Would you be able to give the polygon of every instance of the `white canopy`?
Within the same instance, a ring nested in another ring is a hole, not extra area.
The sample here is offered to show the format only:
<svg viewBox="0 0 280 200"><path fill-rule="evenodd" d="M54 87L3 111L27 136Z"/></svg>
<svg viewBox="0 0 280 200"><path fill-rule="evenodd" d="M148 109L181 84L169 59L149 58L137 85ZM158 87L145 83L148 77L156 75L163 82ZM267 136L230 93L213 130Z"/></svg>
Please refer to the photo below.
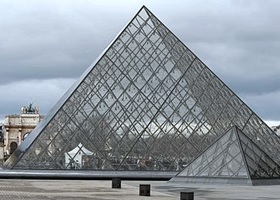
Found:
<svg viewBox="0 0 280 200"><path fill-rule="evenodd" d="M72 150L68 152L65 153L65 166L67 166L67 168L81 168L83 164L83 159L82 161L84 155L94 155L92 154L94 153L87 149L80 143L79 145ZM72 164L69 164L70 163Z"/></svg>

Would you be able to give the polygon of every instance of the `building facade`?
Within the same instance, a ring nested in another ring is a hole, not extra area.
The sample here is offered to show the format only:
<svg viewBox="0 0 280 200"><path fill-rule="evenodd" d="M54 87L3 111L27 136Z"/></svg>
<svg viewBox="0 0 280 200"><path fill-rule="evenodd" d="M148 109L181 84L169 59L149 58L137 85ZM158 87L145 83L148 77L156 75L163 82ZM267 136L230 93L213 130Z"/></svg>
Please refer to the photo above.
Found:
<svg viewBox="0 0 280 200"><path fill-rule="evenodd" d="M276 126L273 126L272 128L276 133L279 137L280 135L280 125Z"/></svg>
<svg viewBox="0 0 280 200"><path fill-rule="evenodd" d="M43 116L39 114L39 108L37 107L32 107L32 103L30 105L25 107L25 106L21 108L21 111L19 115L9 115L5 116L5 119L3 127L3 137L4 135L3 141L4 145L3 152L4 159L7 159L22 142L38 124L43 118Z"/></svg>
<svg viewBox="0 0 280 200"><path fill-rule="evenodd" d="M4 159L4 126L1 122L0 127L0 161L3 161Z"/></svg>

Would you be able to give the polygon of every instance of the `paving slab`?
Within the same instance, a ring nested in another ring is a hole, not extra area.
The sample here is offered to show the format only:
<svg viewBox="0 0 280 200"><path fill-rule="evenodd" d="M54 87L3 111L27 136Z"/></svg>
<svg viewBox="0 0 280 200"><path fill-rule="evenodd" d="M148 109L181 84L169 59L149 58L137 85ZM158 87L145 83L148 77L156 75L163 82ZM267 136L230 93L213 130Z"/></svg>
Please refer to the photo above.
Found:
<svg viewBox="0 0 280 200"><path fill-rule="evenodd" d="M131 199L143 199L147 198L152 199L160 199L165 200L172 199L176 199L173 194L166 194L163 192L153 191L153 188L151 189L152 193L150 197L139 196L139 184L152 184L146 181L133 182L127 181L123 181L121 189L112 188L112 182L107 180L104 181L100 180L93 181L91 180L44 180L12 179L2 179L0 182L0 199L6 200L13 199L21 199L52 200L63 200L80 199L109 200L113 200L118 199L122 200Z"/></svg>
<svg viewBox="0 0 280 200"><path fill-rule="evenodd" d="M0 179L0 200L20 199L21 200L69 200L73 199L78 200L88 199L101 200L114 200L118 199L125 200L138 200L142 199L151 200L178 200L181 192L193 191L195 195L195 200L276 200L280 200L280 186L229 186L207 185L192 185L188 184L184 185L180 184L176 184L164 181L122 181L121 188L112 188L112 181L104 180L61 180L11 179ZM151 197L139 196L139 184L151 184Z"/></svg>

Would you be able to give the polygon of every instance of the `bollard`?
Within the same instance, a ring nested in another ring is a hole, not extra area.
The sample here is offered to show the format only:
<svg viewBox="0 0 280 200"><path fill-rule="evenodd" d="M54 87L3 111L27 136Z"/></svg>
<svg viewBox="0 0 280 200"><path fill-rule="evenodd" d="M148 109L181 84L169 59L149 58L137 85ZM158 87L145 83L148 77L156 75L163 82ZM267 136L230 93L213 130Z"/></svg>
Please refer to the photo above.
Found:
<svg viewBox="0 0 280 200"><path fill-rule="evenodd" d="M194 200L194 192L181 192L180 195L180 200Z"/></svg>
<svg viewBox="0 0 280 200"><path fill-rule="evenodd" d="M112 188L121 188L121 179L119 178L113 178L112 181Z"/></svg>
<svg viewBox="0 0 280 200"><path fill-rule="evenodd" d="M139 196L150 196L150 184L140 184L139 187Z"/></svg>

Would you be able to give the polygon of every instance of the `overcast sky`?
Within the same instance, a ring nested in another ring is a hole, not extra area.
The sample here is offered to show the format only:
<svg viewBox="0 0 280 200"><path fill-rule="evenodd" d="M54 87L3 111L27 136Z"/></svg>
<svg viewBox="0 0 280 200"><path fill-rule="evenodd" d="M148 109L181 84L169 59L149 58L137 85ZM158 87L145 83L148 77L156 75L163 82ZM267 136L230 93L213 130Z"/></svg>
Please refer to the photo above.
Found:
<svg viewBox="0 0 280 200"><path fill-rule="evenodd" d="M144 4L176 35L245 102L264 120L270 125L275 124L280 124L280 30L279 26L280 14L280 1L274 0L253 0L249 1L239 0L224 1L216 0L149 0L145 1L135 0L63 0L20 1L0 0L0 7L0 93L0 122L7 114L19 114L21 106L26 106L31 102L39 106L41 114L46 114L73 83L115 37Z"/></svg>

